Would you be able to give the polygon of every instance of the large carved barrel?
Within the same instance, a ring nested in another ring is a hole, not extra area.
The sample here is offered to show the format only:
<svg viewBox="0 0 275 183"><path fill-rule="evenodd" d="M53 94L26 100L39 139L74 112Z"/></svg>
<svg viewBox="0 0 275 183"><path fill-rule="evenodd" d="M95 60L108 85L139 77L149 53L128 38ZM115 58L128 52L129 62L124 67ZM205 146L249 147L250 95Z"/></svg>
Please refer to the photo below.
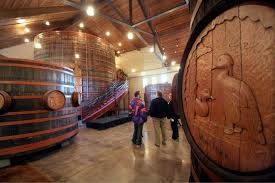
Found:
<svg viewBox="0 0 275 183"><path fill-rule="evenodd" d="M150 108L151 101L155 98L157 97L157 91L161 91L163 95L163 98L168 101L168 96L171 92L172 88L172 85L169 83L162 83L158 84L154 84L148 85L145 87L144 99L146 108Z"/></svg>
<svg viewBox="0 0 275 183"><path fill-rule="evenodd" d="M275 62L274 58L275 42L275 10L273 1L232 1L225 0L213 1L209 0L201 1L190 1L193 11L192 22L192 33L183 56L178 83L182 121L186 121L184 125L184 131L192 149L192 175L191 180L202 181L268 181L275 180L275 99Z"/></svg>
<svg viewBox="0 0 275 183"><path fill-rule="evenodd" d="M78 103L77 99L72 99L74 88L74 79L73 70L65 67L61 67L57 65L38 61L6 58L0 58L0 159L4 158L8 158L43 149L62 142L75 136L78 131L77 109L74 103Z"/></svg>
<svg viewBox="0 0 275 183"><path fill-rule="evenodd" d="M48 31L40 34L36 36L34 42L39 46L35 49L34 58L37 60L54 63L69 67L74 69L76 84L75 86L77 91L82 93L83 109L83 116L85 113L86 107L90 101L99 96L110 86L116 75L115 66L115 54L112 46L106 41L98 37L88 34L80 32L64 31Z"/></svg>

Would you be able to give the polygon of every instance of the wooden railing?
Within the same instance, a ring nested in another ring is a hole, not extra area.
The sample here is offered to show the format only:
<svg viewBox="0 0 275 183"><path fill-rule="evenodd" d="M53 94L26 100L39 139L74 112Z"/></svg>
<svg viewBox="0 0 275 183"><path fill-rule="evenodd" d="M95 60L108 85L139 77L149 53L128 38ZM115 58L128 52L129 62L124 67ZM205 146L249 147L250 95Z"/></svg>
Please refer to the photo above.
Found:
<svg viewBox="0 0 275 183"><path fill-rule="evenodd" d="M120 99L128 93L128 81L124 81L120 82L117 81L112 83L110 87L101 95L98 97L83 104L82 112L83 122L89 122L101 116L105 113L112 109L120 100Z"/></svg>

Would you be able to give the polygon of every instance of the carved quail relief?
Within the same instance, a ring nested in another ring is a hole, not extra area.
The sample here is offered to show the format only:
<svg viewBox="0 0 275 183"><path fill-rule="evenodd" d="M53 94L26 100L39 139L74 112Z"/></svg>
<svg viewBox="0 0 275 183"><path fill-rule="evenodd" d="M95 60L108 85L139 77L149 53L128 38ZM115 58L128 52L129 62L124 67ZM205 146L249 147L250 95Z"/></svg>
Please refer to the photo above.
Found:
<svg viewBox="0 0 275 183"><path fill-rule="evenodd" d="M270 167L275 164L275 127L274 123L275 113L274 109L275 103L274 99L275 91L275 68L274 55L275 45L274 20L275 14L274 10L268 7L257 5L243 5L243 6L232 8L216 18L201 32L192 48L185 66L183 83L184 87L183 95L184 110L189 128L196 143L205 154L211 159L226 168L244 172L261 170Z"/></svg>

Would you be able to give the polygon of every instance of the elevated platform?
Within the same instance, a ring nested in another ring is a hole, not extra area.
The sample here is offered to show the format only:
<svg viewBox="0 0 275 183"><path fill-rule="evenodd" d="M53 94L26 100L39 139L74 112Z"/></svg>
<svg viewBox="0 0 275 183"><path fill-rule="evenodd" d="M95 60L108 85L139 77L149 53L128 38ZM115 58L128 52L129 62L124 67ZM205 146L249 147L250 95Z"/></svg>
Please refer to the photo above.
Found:
<svg viewBox="0 0 275 183"><path fill-rule="evenodd" d="M131 121L131 117L129 117L128 113L124 113L114 116L99 118L95 120L87 122L86 123L87 128L91 128L99 130L104 130L109 128L114 127L118 125L123 124L127 122Z"/></svg>

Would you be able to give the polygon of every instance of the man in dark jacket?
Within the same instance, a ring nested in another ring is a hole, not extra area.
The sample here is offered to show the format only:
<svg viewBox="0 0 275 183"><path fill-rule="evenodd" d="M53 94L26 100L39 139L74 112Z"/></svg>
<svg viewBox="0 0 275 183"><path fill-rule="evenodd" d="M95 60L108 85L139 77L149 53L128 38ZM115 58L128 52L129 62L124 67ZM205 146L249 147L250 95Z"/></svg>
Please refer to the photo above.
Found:
<svg viewBox="0 0 275 183"><path fill-rule="evenodd" d="M172 95L170 92L169 96L168 109L168 113L167 118L170 119L172 131L172 139L176 141L180 140L179 139L178 124L179 115L176 113L173 105L174 105L172 101Z"/></svg>
<svg viewBox="0 0 275 183"><path fill-rule="evenodd" d="M152 118L155 131L155 144L158 148L160 145L160 137L162 133L162 144L165 145L166 145L166 140L165 123L165 118L167 117L168 109L168 104L166 100L162 98L162 92L158 91L157 94L157 98L153 99L151 102L149 113Z"/></svg>

